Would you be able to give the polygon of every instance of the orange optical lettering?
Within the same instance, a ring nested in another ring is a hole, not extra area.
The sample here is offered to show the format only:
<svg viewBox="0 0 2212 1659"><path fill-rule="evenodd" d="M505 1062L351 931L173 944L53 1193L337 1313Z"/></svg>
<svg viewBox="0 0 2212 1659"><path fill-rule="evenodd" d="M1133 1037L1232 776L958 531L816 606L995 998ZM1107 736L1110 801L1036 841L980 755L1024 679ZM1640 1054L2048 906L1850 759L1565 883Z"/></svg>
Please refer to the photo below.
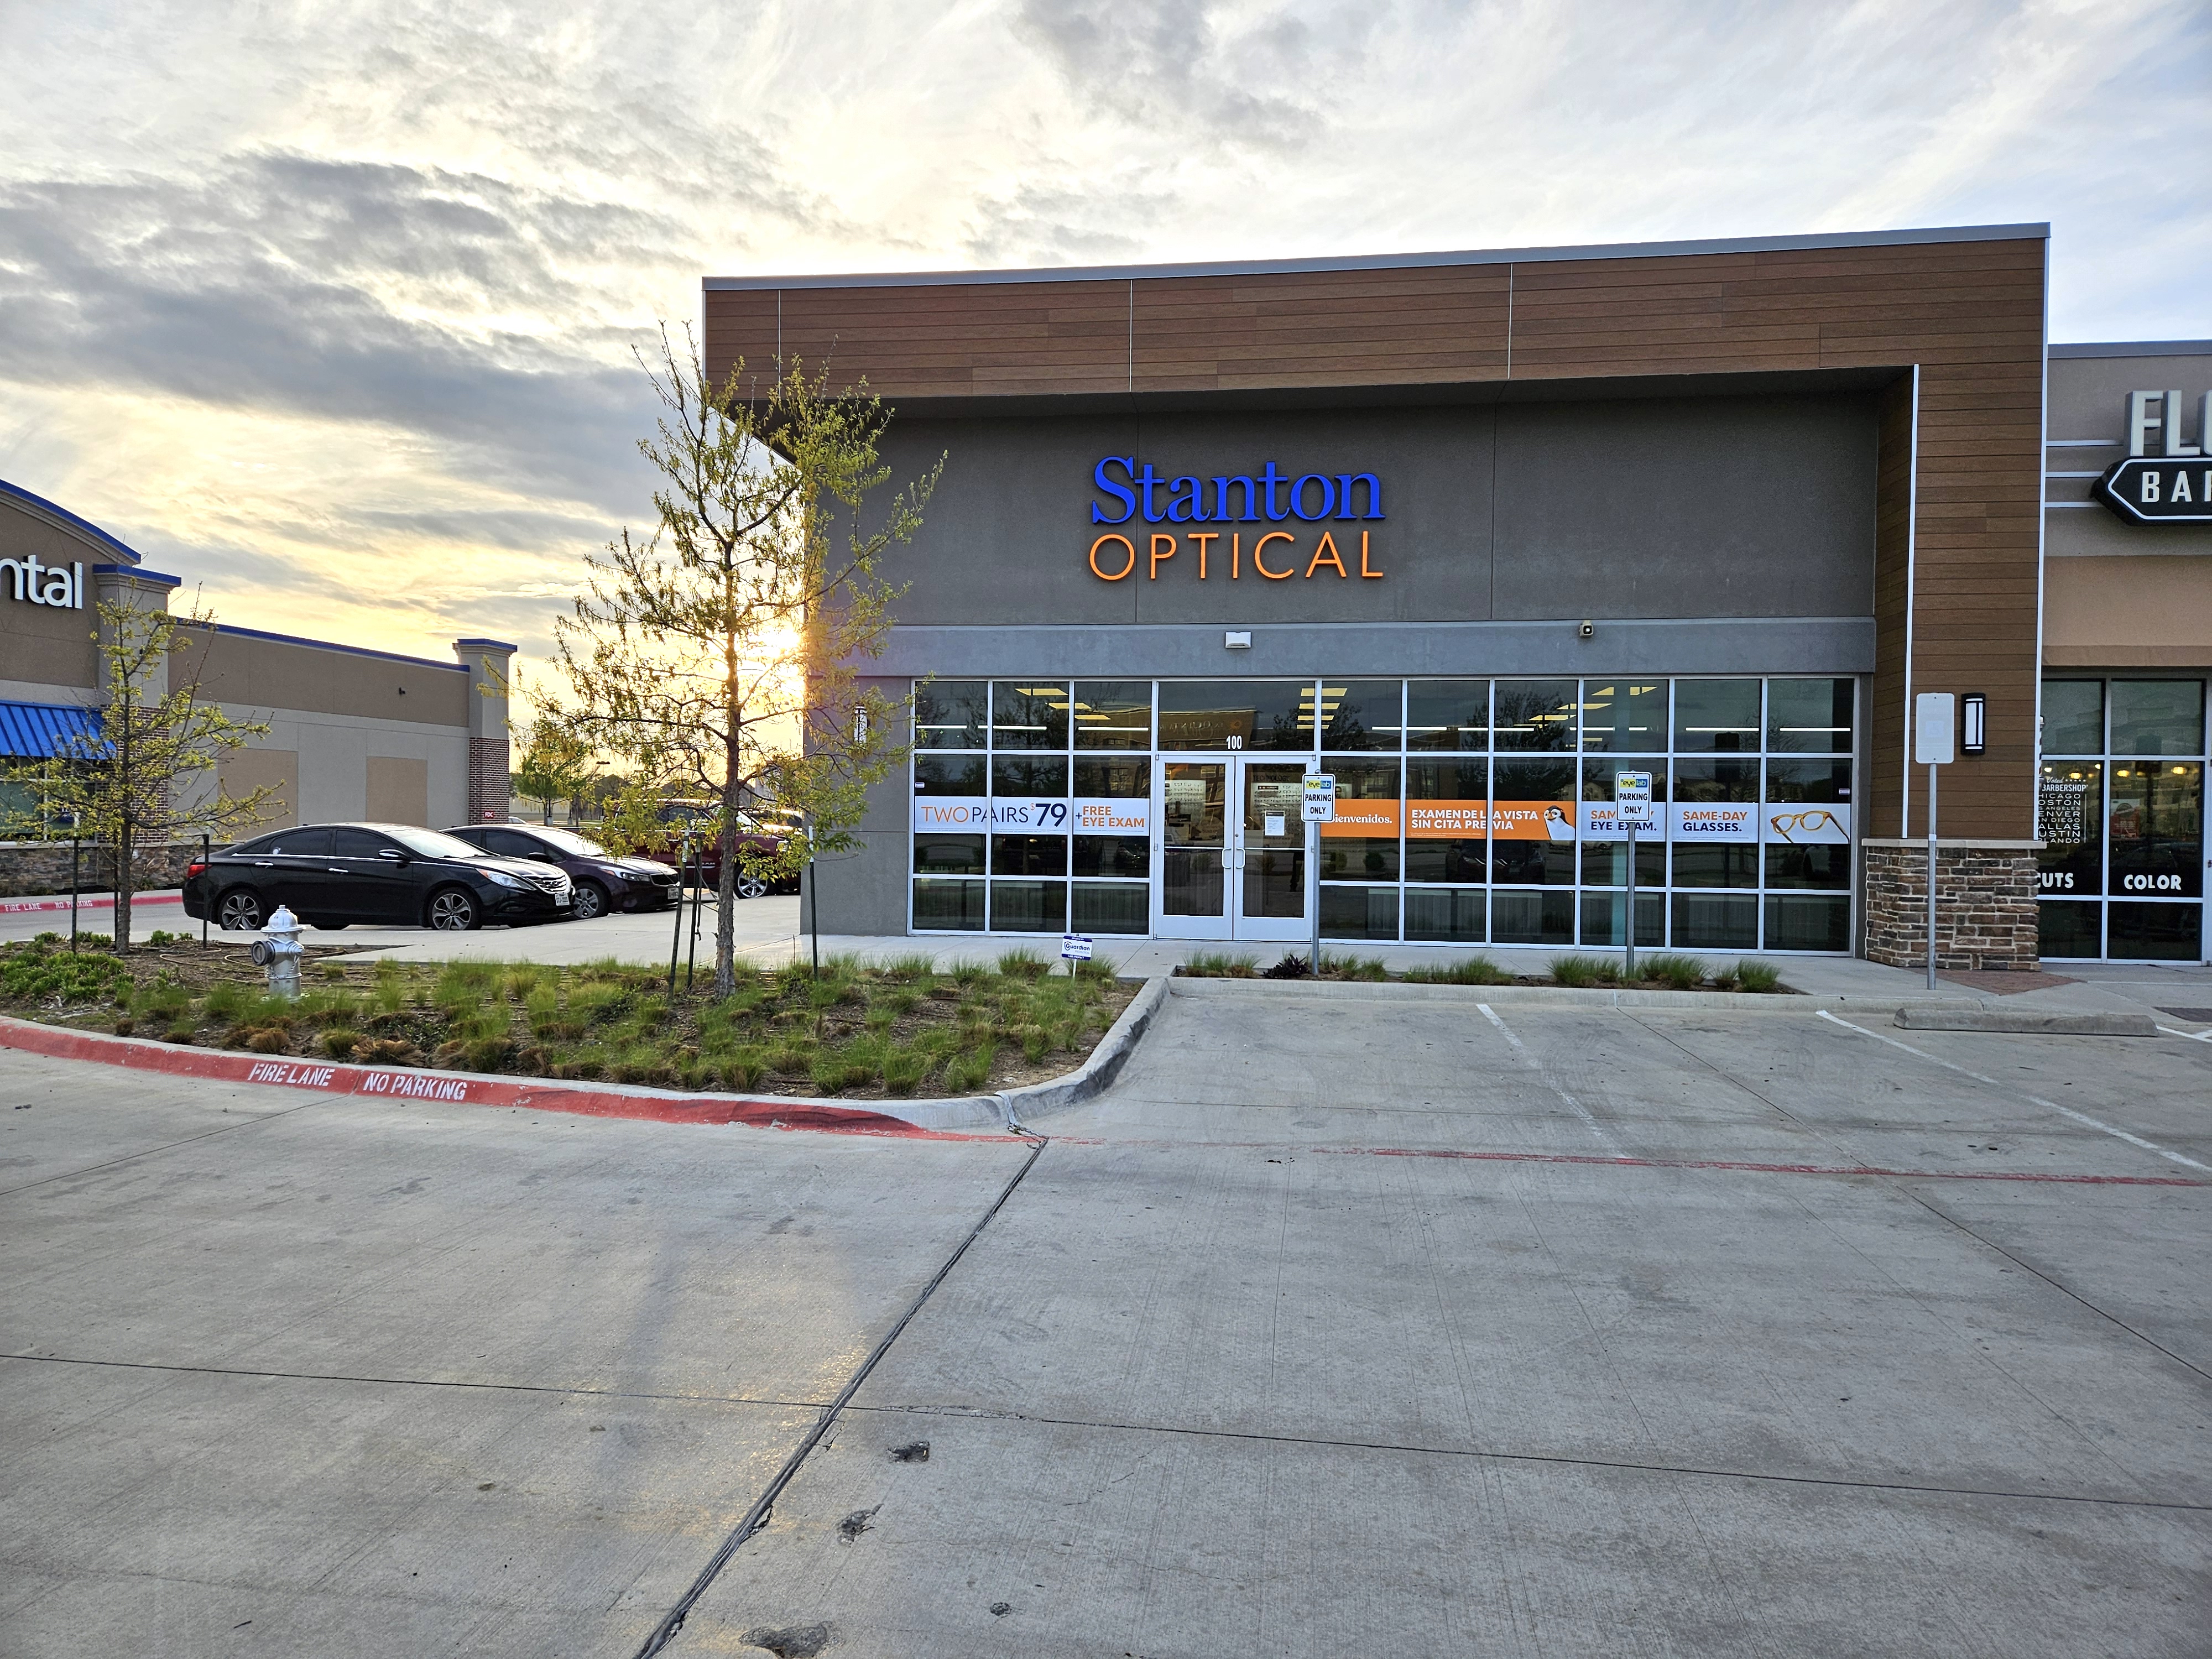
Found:
<svg viewBox="0 0 2212 1659"><path fill-rule="evenodd" d="M1125 579L1132 574L1138 556L1132 543L1125 537L1109 532L1098 538L1091 546L1089 556L1090 565L1095 575L1104 580L1115 581ZM1098 563L1100 550L1109 543L1117 543L1122 546L1127 556L1124 568L1117 573L1106 573Z"/></svg>
<svg viewBox="0 0 2212 1659"><path fill-rule="evenodd" d="M1277 571L1266 566L1262 556L1263 550L1271 543L1279 539L1294 544L1294 538L1287 532L1275 532L1261 537L1255 544L1254 559L1255 568L1263 577L1273 580L1288 580L1296 574L1294 569Z"/></svg>
<svg viewBox="0 0 2212 1659"><path fill-rule="evenodd" d="M1207 564L1208 544L1218 538L1219 532L1189 532L1188 538L1196 544L1198 556L1198 578L1202 580L1207 579L1208 570Z"/></svg>
<svg viewBox="0 0 2212 1659"><path fill-rule="evenodd" d="M1333 566L1340 578L1348 579L1348 573L1328 532L1322 533L1317 547L1304 574L1310 580L1316 569L1324 564Z"/></svg>
<svg viewBox="0 0 2212 1659"><path fill-rule="evenodd" d="M1151 537L1150 566L1148 572L1148 580L1156 580L1159 563L1175 556L1177 550L1177 539L1173 534L1156 533Z"/></svg>
<svg viewBox="0 0 2212 1659"><path fill-rule="evenodd" d="M1370 532L1363 531L1361 534L1360 556L1360 575L1364 579L1382 579L1385 573L1370 567Z"/></svg>
<svg viewBox="0 0 2212 1659"><path fill-rule="evenodd" d="M1240 579L1241 546L1241 532L1231 532L1231 580Z"/></svg>

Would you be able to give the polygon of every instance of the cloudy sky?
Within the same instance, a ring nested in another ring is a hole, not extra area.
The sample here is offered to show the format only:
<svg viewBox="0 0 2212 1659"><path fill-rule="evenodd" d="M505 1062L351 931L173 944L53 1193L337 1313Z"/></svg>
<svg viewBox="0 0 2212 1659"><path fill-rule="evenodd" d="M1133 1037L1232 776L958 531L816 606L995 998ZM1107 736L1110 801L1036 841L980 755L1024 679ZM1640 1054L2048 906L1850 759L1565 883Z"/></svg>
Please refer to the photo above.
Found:
<svg viewBox="0 0 2212 1659"><path fill-rule="evenodd" d="M2212 9L2198 0L1987 4L1973 0L1534 0L1484 4L1410 0L808 0L808 3L452 4L0 0L0 475L97 520L206 592L224 620L442 657L456 634L492 631L541 648L584 553L651 513L635 445L651 400L629 352L659 319L696 318L701 275L1299 256L2048 220L2053 224L2054 339L2212 336L2212 221L2201 179L2212 145Z"/></svg>

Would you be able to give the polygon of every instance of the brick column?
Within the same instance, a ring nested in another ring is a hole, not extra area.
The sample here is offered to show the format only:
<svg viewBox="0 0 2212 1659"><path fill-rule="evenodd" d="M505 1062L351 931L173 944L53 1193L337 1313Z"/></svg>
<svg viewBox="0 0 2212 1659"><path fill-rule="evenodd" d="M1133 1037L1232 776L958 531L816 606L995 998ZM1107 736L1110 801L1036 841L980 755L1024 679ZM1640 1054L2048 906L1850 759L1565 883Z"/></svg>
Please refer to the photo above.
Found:
<svg viewBox="0 0 2212 1659"><path fill-rule="evenodd" d="M511 795L508 708L514 644L486 639L471 638L454 641L456 655L471 671L469 735L468 821L474 823L504 820L508 817Z"/></svg>
<svg viewBox="0 0 2212 1659"><path fill-rule="evenodd" d="M1948 970L2040 970L2037 912L2038 867L2034 845L2008 842L1945 842L1939 837L1937 870L1937 966ZM1869 838L1862 843L1865 850L1864 901L1866 955L1871 960L1903 968L1919 967L1927 960L1925 842Z"/></svg>

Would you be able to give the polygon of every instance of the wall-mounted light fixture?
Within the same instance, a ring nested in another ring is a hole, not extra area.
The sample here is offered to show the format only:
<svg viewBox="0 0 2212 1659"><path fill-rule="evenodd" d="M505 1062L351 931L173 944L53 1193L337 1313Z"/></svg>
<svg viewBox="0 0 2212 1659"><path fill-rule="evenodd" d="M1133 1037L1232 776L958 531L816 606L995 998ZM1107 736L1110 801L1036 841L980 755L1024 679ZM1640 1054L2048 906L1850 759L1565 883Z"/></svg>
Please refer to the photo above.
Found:
<svg viewBox="0 0 2212 1659"><path fill-rule="evenodd" d="M1986 702L1984 694L1967 693L1961 699L1962 711L1961 751L1968 756L1978 756L1985 752Z"/></svg>
<svg viewBox="0 0 2212 1659"><path fill-rule="evenodd" d="M1249 650L1252 648L1252 633L1249 630L1231 630L1224 632L1224 648L1231 650Z"/></svg>
<svg viewBox="0 0 2212 1659"><path fill-rule="evenodd" d="M1577 630L1578 637L1584 639L1591 639L1594 635L1594 624L1591 621L1584 620L1579 623Z"/></svg>

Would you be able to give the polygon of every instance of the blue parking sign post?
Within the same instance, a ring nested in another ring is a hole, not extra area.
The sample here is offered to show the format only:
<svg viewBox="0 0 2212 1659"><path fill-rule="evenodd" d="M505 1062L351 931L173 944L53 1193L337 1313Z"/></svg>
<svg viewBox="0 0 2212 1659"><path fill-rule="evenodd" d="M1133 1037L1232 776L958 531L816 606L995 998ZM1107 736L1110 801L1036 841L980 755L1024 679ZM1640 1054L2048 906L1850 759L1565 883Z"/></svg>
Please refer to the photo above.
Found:
<svg viewBox="0 0 2212 1659"><path fill-rule="evenodd" d="M1626 837L1627 852L1625 977L1632 981L1636 976L1637 880L1637 829L1653 823L1652 775L1649 771L1620 770L1615 773L1614 795L1617 819Z"/></svg>

